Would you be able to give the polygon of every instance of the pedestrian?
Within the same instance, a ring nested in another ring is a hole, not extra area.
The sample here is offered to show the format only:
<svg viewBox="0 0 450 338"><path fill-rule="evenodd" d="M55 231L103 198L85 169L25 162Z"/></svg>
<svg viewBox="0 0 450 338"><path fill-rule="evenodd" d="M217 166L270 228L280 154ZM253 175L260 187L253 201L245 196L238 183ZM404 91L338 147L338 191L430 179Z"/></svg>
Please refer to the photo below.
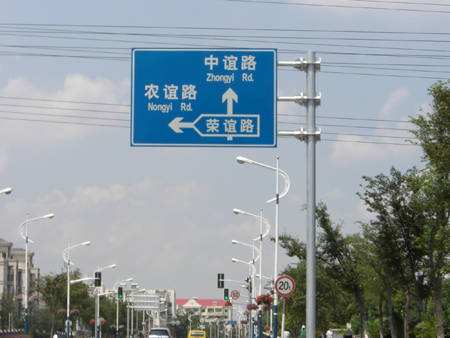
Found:
<svg viewBox="0 0 450 338"><path fill-rule="evenodd" d="M305 338L306 336L306 329L305 325L302 325L301 328L299 336L299 338Z"/></svg>

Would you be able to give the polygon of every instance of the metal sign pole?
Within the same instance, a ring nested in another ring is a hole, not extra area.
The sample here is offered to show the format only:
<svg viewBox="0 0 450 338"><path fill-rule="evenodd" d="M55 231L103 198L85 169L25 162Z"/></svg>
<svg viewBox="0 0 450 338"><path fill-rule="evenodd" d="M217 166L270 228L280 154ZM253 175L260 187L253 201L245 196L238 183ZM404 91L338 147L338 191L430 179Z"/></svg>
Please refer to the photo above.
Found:
<svg viewBox="0 0 450 338"><path fill-rule="evenodd" d="M314 338L316 329L316 215L316 131L316 83L316 57L315 52L309 51L307 54L307 72L306 74L307 86L306 90L308 99L307 106L307 137L306 135L307 149L306 153L307 159L307 185L306 189L307 205L307 258L306 299L306 320L307 338Z"/></svg>
<svg viewBox="0 0 450 338"><path fill-rule="evenodd" d="M286 301L284 297L282 300L282 315L281 332L281 338L285 338L285 321L286 305Z"/></svg>
<svg viewBox="0 0 450 338"><path fill-rule="evenodd" d="M293 67L299 70L306 72L306 96L302 92L299 96L283 97L278 97L278 101L285 102L293 102L306 106L306 130L302 128L297 131L283 131L278 133L279 136L293 136L298 139L306 142L307 146L306 153L306 185L307 215L306 219L307 223L307 241L306 248L307 254L306 263L307 267L306 280L306 338L314 338L316 329L316 221L315 217L316 209L316 143L320 138L320 130L316 130L316 106L320 104L321 95L316 95L316 73L320 68L320 59L317 59L315 52L308 51L306 59L302 59L295 61L279 62L277 66L284 66Z"/></svg>

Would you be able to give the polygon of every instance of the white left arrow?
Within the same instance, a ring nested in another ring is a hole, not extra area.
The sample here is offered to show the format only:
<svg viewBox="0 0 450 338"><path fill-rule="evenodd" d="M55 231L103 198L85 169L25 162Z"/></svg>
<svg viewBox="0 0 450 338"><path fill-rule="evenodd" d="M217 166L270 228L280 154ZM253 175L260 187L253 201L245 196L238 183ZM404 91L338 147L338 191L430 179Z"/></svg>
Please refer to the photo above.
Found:
<svg viewBox="0 0 450 338"><path fill-rule="evenodd" d="M169 123L169 127L176 133L183 133L183 128L194 128L194 122L182 122L183 118L184 117L176 117Z"/></svg>
<svg viewBox="0 0 450 338"><path fill-rule="evenodd" d="M222 98L222 102L227 102L227 113L228 115L232 115L233 113L233 102L238 102L238 96L231 87L223 94Z"/></svg>

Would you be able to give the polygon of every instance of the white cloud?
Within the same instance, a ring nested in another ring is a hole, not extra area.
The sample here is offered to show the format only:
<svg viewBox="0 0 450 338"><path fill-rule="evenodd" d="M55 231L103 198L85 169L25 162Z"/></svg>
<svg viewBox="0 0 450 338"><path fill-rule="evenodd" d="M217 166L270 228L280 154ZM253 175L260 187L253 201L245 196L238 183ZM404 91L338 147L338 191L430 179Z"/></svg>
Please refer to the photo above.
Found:
<svg viewBox="0 0 450 338"><path fill-rule="evenodd" d="M126 81L117 82L103 78L93 78L80 74L72 74L66 76L60 89L50 90L43 88L41 84L32 82L24 78L11 78L4 87L0 89L0 95L6 96L30 98L67 99L95 102L125 103L128 95L128 85ZM0 127L3 142L9 142L16 145L43 144L56 144L69 140L85 138L107 130L102 128L77 125L54 124L42 123L19 120L2 120ZM69 108L84 109L97 109L108 110L108 108L93 105L85 105L56 102L21 100L3 100L2 103L23 106L3 106L1 117L5 118L41 120L48 120L66 122L100 123L117 124L121 122L113 122L109 123L101 120L93 120L92 117L122 117L127 120L128 115L109 114L94 112L71 110ZM67 115L65 116L47 116L38 114ZM90 118L80 118L79 116L85 116ZM68 115L78 116L79 117L69 117ZM109 108L117 111L118 108ZM12 112L6 115L6 111Z"/></svg>
<svg viewBox="0 0 450 338"><path fill-rule="evenodd" d="M355 161L377 161L386 157L387 153L392 151L385 148L387 147L382 147L376 144L359 143L355 142L344 142L350 138L343 136L337 136L336 139L338 140L342 140L342 142L336 142L333 146L331 156L332 160L337 164L341 166L349 166L354 165ZM358 137L352 136L351 140L364 142L366 140L362 137Z"/></svg>
<svg viewBox="0 0 450 338"><path fill-rule="evenodd" d="M398 88L391 93L379 113L379 118L386 117L397 115L398 117L398 114L396 114L396 111L406 98L408 98L410 94L407 88Z"/></svg>
<svg viewBox="0 0 450 338"><path fill-rule="evenodd" d="M375 136L381 136L381 137L343 136L342 135L335 137L342 142L336 142L332 148L331 159L341 166L351 165L352 161L360 161L360 163L371 163L382 160L387 160L390 158L408 157L415 153L416 149L410 146L382 145L366 143L361 142L374 142L397 143L403 144L405 139L412 136L406 131L399 131L376 129L371 134ZM403 119L400 108L402 103L410 96L408 89L402 87L397 89L390 93L382 107L378 115L379 118L388 118ZM393 127L406 130L405 123L390 123L380 122L379 124L370 124L375 127ZM402 138L388 138L385 136L399 136ZM345 142L352 139L357 142Z"/></svg>
<svg viewBox="0 0 450 338"><path fill-rule="evenodd" d="M84 273L88 273L98 265L116 263L120 266L116 274L134 276L138 281L150 287L176 287L180 274L199 276L207 272L214 276L215 262L223 257L221 253L225 250L234 234L256 234L255 224L248 221L241 227L235 224L226 224L222 214L215 214L207 209L211 196L210 188L206 184L195 181L173 183L167 178L155 179L145 178L135 182L89 185L84 185L68 190L55 189L32 200L14 199L0 206L2 217L7 223L14 224L20 222L28 211L33 215L49 212L54 212L57 216L51 221L33 225L31 234L36 243L32 248L36 253L36 260L44 272L55 271L61 264L61 252L67 244L87 240L92 240L92 246L81 250L77 250L75 259L78 266ZM18 238L15 229L1 233L5 238L17 242ZM197 289L198 285L193 283L186 286L189 290ZM201 214L195 206L199 204L205 206ZM204 281L206 287L210 287L208 281ZM226 219L233 217L227 214Z"/></svg>

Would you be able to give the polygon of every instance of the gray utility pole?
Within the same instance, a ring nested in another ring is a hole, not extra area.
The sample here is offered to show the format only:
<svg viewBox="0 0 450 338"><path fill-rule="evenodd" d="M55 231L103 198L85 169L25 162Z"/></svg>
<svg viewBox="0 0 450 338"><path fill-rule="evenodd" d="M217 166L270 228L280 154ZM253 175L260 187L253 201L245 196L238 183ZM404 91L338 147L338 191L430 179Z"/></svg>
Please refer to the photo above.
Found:
<svg viewBox="0 0 450 338"><path fill-rule="evenodd" d="M95 295L95 338L101 338L101 332L100 313L100 288L96 288Z"/></svg>
<svg viewBox="0 0 450 338"><path fill-rule="evenodd" d="M130 338L130 319L129 321L130 313L130 309L128 303L126 308L127 310L126 327L126 338Z"/></svg>
<svg viewBox="0 0 450 338"><path fill-rule="evenodd" d="M320 138L320 130L316 130L316 106L320 104L321 96L316 94L316 73L320 68L320 59L317 59L315 52L308 51L306 58L295 61L279 62L277 66L289 66L306 72L306 96L302 92L299 96L285 97L279 97L277 101L286 102L294 102L305 106L307 115L306 120L306 129L302 128L298 131L279 132L279 136L293 136L302 141L305 141L307 146L306 153L306 182L307 216L307 262L306 291L306 338L314 338L316 329L316 220L315 216L316 210L316 143Z"/></svg>

